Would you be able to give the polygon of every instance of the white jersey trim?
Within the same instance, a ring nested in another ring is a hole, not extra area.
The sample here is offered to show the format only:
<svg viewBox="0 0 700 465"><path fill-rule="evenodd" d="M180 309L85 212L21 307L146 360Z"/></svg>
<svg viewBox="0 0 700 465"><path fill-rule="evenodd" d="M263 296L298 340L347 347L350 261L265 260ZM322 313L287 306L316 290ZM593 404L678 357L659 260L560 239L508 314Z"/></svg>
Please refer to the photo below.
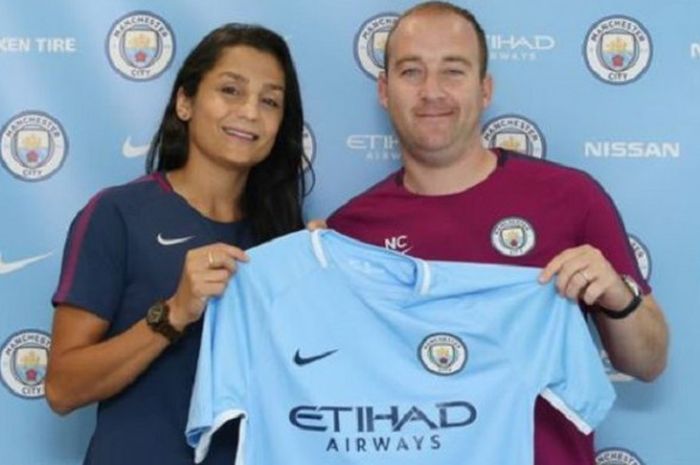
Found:
<svg viewBox="0 0 700 465"><path fill-rule="evenodd" d="M322 268L328 268L328 261L325 254L321 240L320 236L322 232L322 229L317 229L311 232L311 239L313 252L316 258L319 262Z"/></svg>
<svg viewBox="0 0 700 465"><path fill-rule="evenodd" d="M576 412L568 407L563 400L550 389L546 388L539 394L556 409L562 413L566 418L574 424L579 431L586 435L590 434L594 429Z"/></svg>
<svg viewBox="0 0 700 465"><path fill-rule="evenodd" d="M429 264L425 261L420 259L416 259L422 269L422 276L419 275L419 279L421 279L420 288L420 292L419 290L420 295L427 295L430 289L432 276L431 275L431 270Z"/></svg>
<svg viewBox="0 0 700 465"><path fill-rule="evenodd" d="M239 409L231 409L220 413L215 419L211 427L206 430L201 436L195 448L195 463L200 463L205 459L208 452L212 436L219 428L229 421L239 417L243 417L240 423L239 434L235 464L233 465L245 465L245 460L243 451L243 447L245 443L246 424L245 420L246 412Z"/></svg>

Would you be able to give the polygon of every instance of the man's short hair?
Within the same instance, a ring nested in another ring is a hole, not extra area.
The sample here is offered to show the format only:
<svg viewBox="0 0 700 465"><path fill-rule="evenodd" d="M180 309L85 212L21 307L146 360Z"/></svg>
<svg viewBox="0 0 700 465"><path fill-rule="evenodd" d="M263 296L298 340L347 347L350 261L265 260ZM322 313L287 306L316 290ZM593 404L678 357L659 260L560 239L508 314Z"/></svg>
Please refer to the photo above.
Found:
<svg viewBox="0 0 700 465"><path fill-rule="evenodd" d="M488 51L486 43L486 39L484 31L474 15L469 10L444 1L428 1L416 5L405 11L397 20L392 27L388 35L385 46L384 63L384 70L388 74L389 59L390 51L389 53L391 39L394 33L402 21L407 17L413 14L427 11L431 11L457 14L463 18L474 27L477 36L480 55L480 76L482 79L486 76L488 59Z"/></svg>

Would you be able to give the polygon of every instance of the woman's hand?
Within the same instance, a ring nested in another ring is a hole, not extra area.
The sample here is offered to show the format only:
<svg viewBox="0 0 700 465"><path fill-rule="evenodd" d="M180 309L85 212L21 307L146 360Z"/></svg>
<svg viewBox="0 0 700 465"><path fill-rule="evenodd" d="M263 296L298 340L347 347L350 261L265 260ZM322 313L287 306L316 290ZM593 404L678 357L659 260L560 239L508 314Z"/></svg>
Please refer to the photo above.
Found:
<svg viewBox="0 0 700 465"><path fill-rule="evenodd" d="M248 257L242 249L223 243L217 243L189 250L186 255L179 284L175 293L167 302L170 309L169 322L177 329L181 331L188 325L200 319L210 297L221 295L224 291L229 280L236 270L238 261L248 262Z"/></svg>

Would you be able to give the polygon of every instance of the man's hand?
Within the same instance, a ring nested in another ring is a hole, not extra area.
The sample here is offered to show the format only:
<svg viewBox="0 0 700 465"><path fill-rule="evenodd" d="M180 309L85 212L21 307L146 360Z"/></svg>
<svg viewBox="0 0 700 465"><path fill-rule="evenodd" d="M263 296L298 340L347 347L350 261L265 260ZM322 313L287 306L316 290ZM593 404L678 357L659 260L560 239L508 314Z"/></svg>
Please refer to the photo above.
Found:
<svg viewBox="0 0 700 465"><path fill-rule="evenodd" d="M567 249L556 256L548 263L540 275L539 280L543 284L549 281L556 275L556 286L560 294L574 300L580 299L588 305L598 305L614 311L623 309L634 299L632 292L612 266L599 250L589 245L584 245Z"/></svg>

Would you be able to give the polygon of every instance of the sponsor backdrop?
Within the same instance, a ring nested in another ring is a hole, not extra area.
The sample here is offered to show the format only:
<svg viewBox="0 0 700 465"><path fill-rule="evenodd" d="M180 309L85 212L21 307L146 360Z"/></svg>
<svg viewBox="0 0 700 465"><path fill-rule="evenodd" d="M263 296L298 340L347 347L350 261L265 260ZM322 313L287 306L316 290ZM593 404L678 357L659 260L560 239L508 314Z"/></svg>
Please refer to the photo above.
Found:
<svg viewBox="0 0 700 465"><path fill-rule="evenodd" d="M51 308L49 300L58 276L63 242L71 218L98 189L135 178L143 172L145 153L176 71L188 51L209 30L228 21L258 22L278 31L288 39L300 72L306 115L306 149L313 158L317 186L307 201L308 217L322 217L399 165L398 144L376 99L376 77L382 62L384 40L396 14L413 3L400 0L366 0L323 2L300 0L165 2L142 0L47 2L29 0L4 3L0 20L0 210L2 221L0 232L0 463L11 465L79 465L93 424L94 408L85 408L62 419L52 413L43 399L43 382L50 343ZM475 11L486 29L496 87L495 98L483 121L484 144L504 146L586 170L597 177L614 198L627 225L638 260L666 311L673 337L669 367L662 378L650 386L609 369L619 396L616 408L597 434L598 464L695 465L700 463L697 394L700 390L697 362L700 358L698 278L700 271L698 200L700 196L700 139L693 128L700 119L700 4L687 0L653 1L569 2L563 12L555 1L473 0L460 2ZM387 246L401 248L399 237Z"/></svg>

